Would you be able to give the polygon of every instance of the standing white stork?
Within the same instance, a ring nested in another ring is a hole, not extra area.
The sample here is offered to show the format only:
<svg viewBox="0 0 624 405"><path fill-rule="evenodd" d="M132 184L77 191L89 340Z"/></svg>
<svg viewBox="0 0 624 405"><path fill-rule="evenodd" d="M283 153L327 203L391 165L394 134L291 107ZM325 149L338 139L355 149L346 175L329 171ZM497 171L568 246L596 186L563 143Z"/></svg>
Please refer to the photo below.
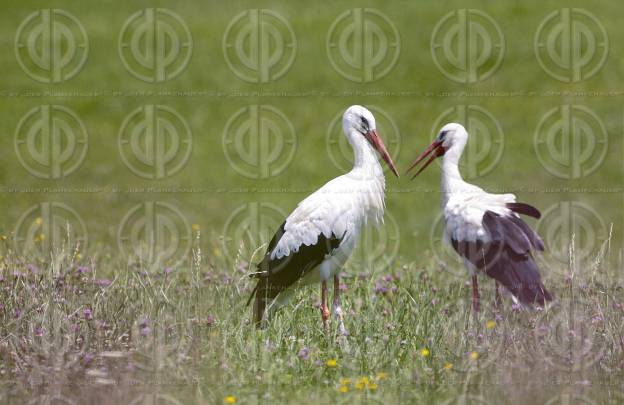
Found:
<svg viewBox="0 0 624 405"><path fill-rule="evenodd" d="M338 317L340 332L346 333L340 301L339 272L353 251L362 227L370 222L378 226L383 223L385 178L376 154L378 152L398 178L398 173L392 160L376 130L375 117L365 108L357 105L347 108L342 120L343 131L354 151L354 165L351 171L330 181L298 204L297 208L290 214L270 242L264 257L258 265L258 272L253 274L258 278L258 282L248 302L255 297L253 313L257 327L263 327L272 313L287 302L295 286L321 282L321 310L323 325L326 330L330 313L327 302L327 281L333 277L334 287L333 314Z"/></svg>
<svg viewBox="0 0 624 405"><path fill-rule="evenodd" d="M500 301L498 289L500 283L513 295L514 300L530 306L536 304L542 306L553 298L542 283L537 266L532 255L534 249L543 251L544 245L539 236L520 218L519 213L540 219L540 212L532 206L517 202L514 194L491 194L476 186L468 183L462 179L458 166L460 158L468 139L468 133L462 125L455 123L450 123L443 126L433 143L409 166L408 172L426 157L432 155L412 178L416 177L437 157L443 156L441 181L442 197L442 206L445 222L444 238L464 260L465 265L472 276L473 298L473 309L478 313L480 306L480 297L478 288L477 275L479 271L496 280L496 303Z"/></svg>

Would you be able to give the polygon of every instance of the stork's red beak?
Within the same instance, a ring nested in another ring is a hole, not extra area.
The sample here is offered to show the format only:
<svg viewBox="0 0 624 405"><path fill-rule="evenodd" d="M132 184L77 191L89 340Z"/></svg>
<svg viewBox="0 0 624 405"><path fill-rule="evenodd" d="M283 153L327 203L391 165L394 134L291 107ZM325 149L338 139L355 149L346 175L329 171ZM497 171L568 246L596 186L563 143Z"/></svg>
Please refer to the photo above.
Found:
<svg viewBox="0 0 624 405"><path fill-rule="evenodd" d="M383 159L388 165L393 173L398 177L399 177L398 171L383 142L376 131L377 130L370 130L366 135L367 139L371 144L379 153Z"/></svg>
<svg viewBox="0 0 624 405"><path fill-rule="evenodd" d="M431 155L429 159L425 163L412 178L413 179L417 176L434 160L438 157L442 156L446 151L444 147L442 146L442 142L436 139L432 144L427 147L422 153L411 165L406 172L407 173L411 170L426 157L429 155Z"/></svg>

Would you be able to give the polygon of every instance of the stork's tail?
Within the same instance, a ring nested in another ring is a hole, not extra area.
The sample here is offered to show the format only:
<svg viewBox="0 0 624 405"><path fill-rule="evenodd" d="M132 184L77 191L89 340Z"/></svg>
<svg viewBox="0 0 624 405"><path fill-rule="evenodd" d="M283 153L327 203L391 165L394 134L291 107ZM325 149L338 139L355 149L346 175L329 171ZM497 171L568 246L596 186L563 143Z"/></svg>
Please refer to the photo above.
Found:
<svg viewBox="0 0 624 405"><path fill-rule="evenodd" d="M495 279L500 283L518 299L522 303L528 305L537 304L544 307L546 301L552 301L552 296L543 284L537 267L532 256L528 255L521 257L512 257L514 253L503 252L486 270L487 275Z"/></svg>

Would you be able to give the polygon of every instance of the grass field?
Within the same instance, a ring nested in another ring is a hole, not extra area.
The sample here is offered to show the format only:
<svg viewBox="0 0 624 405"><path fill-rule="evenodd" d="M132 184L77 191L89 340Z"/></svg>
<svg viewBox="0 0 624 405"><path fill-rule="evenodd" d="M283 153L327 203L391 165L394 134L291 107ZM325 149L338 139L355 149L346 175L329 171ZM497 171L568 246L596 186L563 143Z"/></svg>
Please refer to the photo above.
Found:
<svg viewBox="0 0 624 405"><path fill-rule="evenodd" d="M395 402L478 403L619 403L624 401L624 297L622 281L624 216L623 123L624 36L613 0L589 5L550 0L506 3L339 1L311 5L283 1L183 2L161 1L49 2L5 1L0 7L0 350L0 402L149 403ZM546 283L558 299L552 307L540 312L491 308L492 286L483 280L485 309L477 318L470 313L465 269L440 242L438 167L434 165L417 179L387 177L386 224L381 230L367 230L343 277L349 337L321 331L317 288L302 290L265 332L251 329L246 301L252 287L248 276L264 244L299 200L348 168L351 158L335 120L349 104L369 105L378 119L380 133L402 173L446 120L461 120L471 131L469 151L461 166L469 180L495 192L513 192L545 213L541 220L531 222L546 241L547 251L538 257ZM166 9L176 14L157 14L175 34L150 24L150 13L134 16L142 9ZM157 114L155 144L150 143L149 114ZM162 59L151 53L150 40L164 43ZM252 68L258 60L270 66L266 78ZM170 77L160 80L153 63L162 63ZM253 32L256 16L268 24ZM168 60L177 38L179 57ZM462 63L477 64L474 77ZM71 14L44 12L50 6ZM583 9L554 13L567 6Z"/></svg>

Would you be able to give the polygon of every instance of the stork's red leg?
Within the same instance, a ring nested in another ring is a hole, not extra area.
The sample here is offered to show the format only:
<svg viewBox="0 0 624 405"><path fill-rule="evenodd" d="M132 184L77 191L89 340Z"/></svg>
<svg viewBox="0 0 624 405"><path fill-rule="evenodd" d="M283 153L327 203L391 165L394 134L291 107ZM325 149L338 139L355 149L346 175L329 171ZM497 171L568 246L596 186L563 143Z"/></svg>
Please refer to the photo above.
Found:
<svg viewBox="0 0 624 405"><path fill-rule="evenodd" d="M473 309L476 313L480 311L480 296L478 288L478 283L476 274L472 276L473 299Z"/></svg>
<svg viewBox="0 0 624 405"><path fill-rule="evenodd" d="M334 315L338 318L339 322L339 331L341 335L347 335L348 333L344 325L344 317L343 312L341 307L340 296L340 281L338 275L334 275L334 294L333 305Z"/></svg>
<svg viewBox="0 0 624 405"><path fill-rule="evenodd" d="M327 282L324 280L321 285L321 312L322 316L323 324L324 331L328 329L328 320L330 315L330 311L328 307L327 300Z"/></svg>
<svg viewBox="0 0 624 405"><path fill-rule="evenodd" d="M501 308L502 304L502 299L500 293L500 286L498 281L495 281L495 307L497 308Z"/></svg>

